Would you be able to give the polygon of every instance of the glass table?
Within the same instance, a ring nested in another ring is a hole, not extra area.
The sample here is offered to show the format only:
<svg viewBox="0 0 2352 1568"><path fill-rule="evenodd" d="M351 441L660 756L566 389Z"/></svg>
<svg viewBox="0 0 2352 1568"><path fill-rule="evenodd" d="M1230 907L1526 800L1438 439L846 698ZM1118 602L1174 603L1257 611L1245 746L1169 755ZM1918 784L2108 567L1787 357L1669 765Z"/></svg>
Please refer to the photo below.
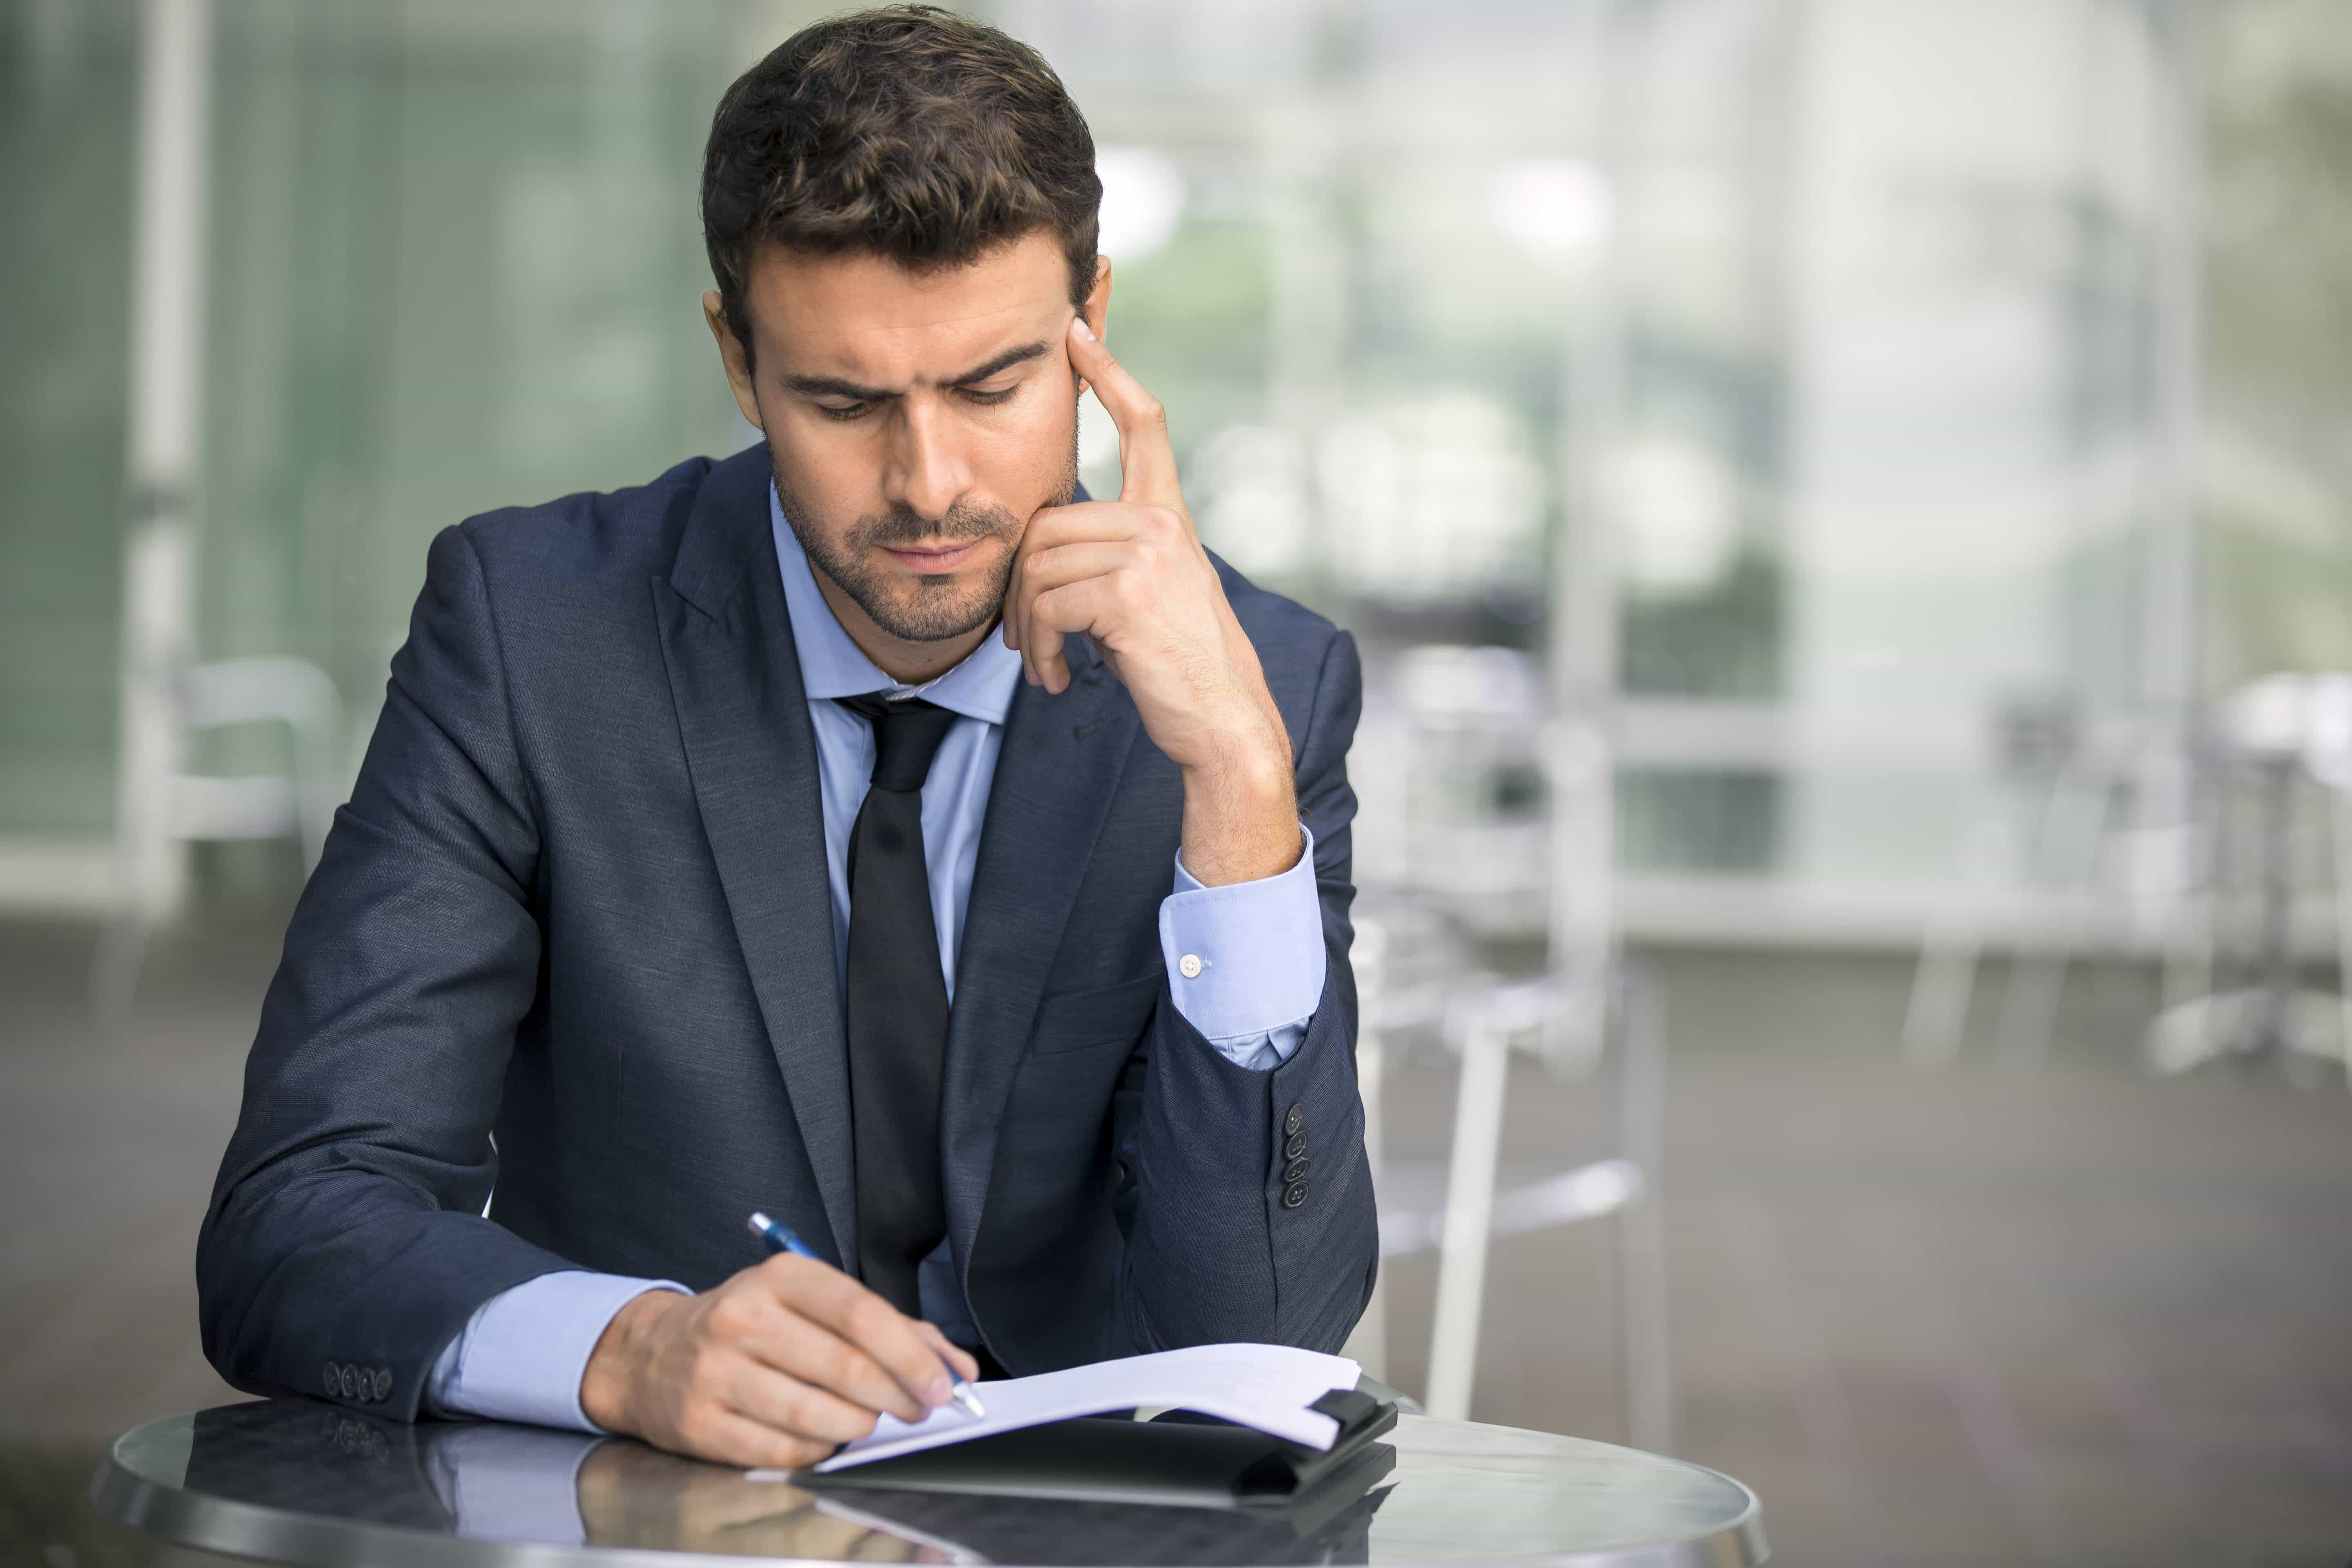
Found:
<svg viewBox="0 0 2352 1568"><path fill-rule="evenodd" d="M631 1441L493 1424L393 1422L323 1403L287 1399L231 1405L150 1422L116 1440L92 1484L93 1501L110 1519L179 1544L278 1563L315 1565L394 1563L475 1568L676 1568L751 1556L796 1560L1056 1565L1505 1563L1605 1568L1750 1568L1768 1555L1756 1498L1740 1483L1696 1465L1607 1444L1513 1428L1406 1415L1381 1439L1394 1453L1349 1468L1350 1479L1281 1504L1218 1509L956 1495L843 1487L686 1460Z"/></svg>

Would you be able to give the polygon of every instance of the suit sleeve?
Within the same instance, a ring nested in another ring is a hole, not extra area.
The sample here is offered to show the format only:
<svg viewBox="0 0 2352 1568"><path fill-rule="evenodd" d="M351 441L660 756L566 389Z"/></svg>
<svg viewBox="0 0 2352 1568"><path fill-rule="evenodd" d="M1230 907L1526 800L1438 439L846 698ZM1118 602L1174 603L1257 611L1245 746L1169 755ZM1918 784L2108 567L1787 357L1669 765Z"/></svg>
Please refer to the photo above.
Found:
<svg viewBox="0 0 2352 1568"><path fill-rule="evenodd" d="M1356 998L1349 963L1350 826L1356 805L1344 766L1361 704L1360 671L1352 638L1341 632L1326 647L1307 722L1294 746L1300 818L1311 835L1325 956L1323 985L1297 1048L1272 1070L1253 1070L1223 1055L1165 995L1122 1092L1116 1141L1131 1185L1121 1304L1127 1334L1141 1351L1233 1341L1270 1342L1333 1352L1343 1343L1369 1299L1378 1261L1377 1226L1355 1070Z"/></svg>
<svg viewBox="0 0 2352 1568"><path fill-rule="evenodd" d="M414 1418L435 1360L484 1301L523 1281L571 1266L481 1216L497 1170L490 1133L517 1026L534 1003L541 942L532 898L541 847L536 806L516 745L489 592L472 540L461 527L436 538L408 641L394 659L385 704L351 801L341 811L293 917L247 1064L242 1109L197 1243L203 1343L213 1364L233 1384L254 1393L320 1394L401 1418Z"/></svg>

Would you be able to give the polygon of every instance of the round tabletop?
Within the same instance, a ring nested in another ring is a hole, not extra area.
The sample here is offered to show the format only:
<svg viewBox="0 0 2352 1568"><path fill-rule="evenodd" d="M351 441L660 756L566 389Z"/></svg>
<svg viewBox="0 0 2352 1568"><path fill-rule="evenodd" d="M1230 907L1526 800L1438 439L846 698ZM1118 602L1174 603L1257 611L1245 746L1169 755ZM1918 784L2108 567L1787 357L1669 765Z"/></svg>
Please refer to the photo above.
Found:
<svg viewBox="0 0 2352 1568"><path fill-rule="evenodd" d="M1575 1437L1405 1415L1384 1438L1395 1458L1353 1468L1361 1479L1279 1506L1215 1509L842 1489L682 1459L632 1441L494 1424L392 1422L322 1403L288 1399L232 1405L149 1422L116 1441L93 1480L93 1501L112 1520L183 1545L317 1568L390 1563L472 1568L669 1568L753 1556L799 1560L1066 1565L1508 1563L1605 1568L1750 1568L1767 1556L1756 1498L1735 1479L1683 1461Z"/></svg>

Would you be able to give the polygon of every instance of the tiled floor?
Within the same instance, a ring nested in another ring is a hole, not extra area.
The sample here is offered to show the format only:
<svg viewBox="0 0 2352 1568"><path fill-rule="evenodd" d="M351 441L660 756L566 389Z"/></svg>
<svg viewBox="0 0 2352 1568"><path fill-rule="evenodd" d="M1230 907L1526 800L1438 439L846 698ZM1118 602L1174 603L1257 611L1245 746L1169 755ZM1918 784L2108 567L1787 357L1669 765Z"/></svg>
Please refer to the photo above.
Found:
<svg viewBox="0 0 2352 1568"><path fill-rule="evenodd" d="M2147 1003L2142 976L2101 971L2073 984L2054 1062L2035 1075L1976 1063L1923 1079L1893 1059L1905 972L1887 960L1657 954L1670 1049L1665 1195L1680 1453L1742 1478L1761 1494L1779 1563L2324 1564L2352 1561L2352 1097L2232 1077L2156 1084L2132 1069L2128 1040ZM95 1456L110 1435L144 1417L229 1397L196 1352L189 1252L214 1162L236 1110L238 1065L275 946L267 921L244 920L158 952L134 1026L108 1044L91 1037L79 1005L86 929L0 924L0 1563L193 1563L97 1521L81 1497ZM1591 1227L1511 1238L1496 1247L1475 1411L1482 1419L1615 1436L1605 1235ZM1598 1091L1516 1066L1507 1159L1528 1173L1600 1150ZM1443 1159L1452 1083L1436 1064L1402 1068L1388 1096L1399 1164L1428 1170ZM1392 1378L1409 1388L1421 1377L1433 1272L1425 1256L1392 1266Z"/></svg>

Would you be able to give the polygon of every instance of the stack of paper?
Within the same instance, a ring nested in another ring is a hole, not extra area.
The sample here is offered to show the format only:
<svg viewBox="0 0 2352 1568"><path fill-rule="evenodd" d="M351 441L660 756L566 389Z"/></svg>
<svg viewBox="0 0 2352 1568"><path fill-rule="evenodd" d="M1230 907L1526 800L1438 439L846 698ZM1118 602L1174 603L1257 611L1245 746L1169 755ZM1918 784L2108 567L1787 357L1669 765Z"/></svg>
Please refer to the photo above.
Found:
<svg viewBox="0 0 2352 1568"><path fill-rule="evenodd" d="M849 1444L815 1468L826 1472L1032 1426L1135 1407L1172 1407L1220 1417L1308 1447L1328 1449L1339 1432L1335 1419L1307 1407L1333 1389L1354 1389L1361 1373L1357 1363L1347 1358L1268 1344L1232 1343L1195 1347L1108 1362L1029 1377L982 1383L975 1387L989 1414L976 1418L953 1405L939 1407L921 1422L910 1425L885 1414L870 1436Z"/></svg>

